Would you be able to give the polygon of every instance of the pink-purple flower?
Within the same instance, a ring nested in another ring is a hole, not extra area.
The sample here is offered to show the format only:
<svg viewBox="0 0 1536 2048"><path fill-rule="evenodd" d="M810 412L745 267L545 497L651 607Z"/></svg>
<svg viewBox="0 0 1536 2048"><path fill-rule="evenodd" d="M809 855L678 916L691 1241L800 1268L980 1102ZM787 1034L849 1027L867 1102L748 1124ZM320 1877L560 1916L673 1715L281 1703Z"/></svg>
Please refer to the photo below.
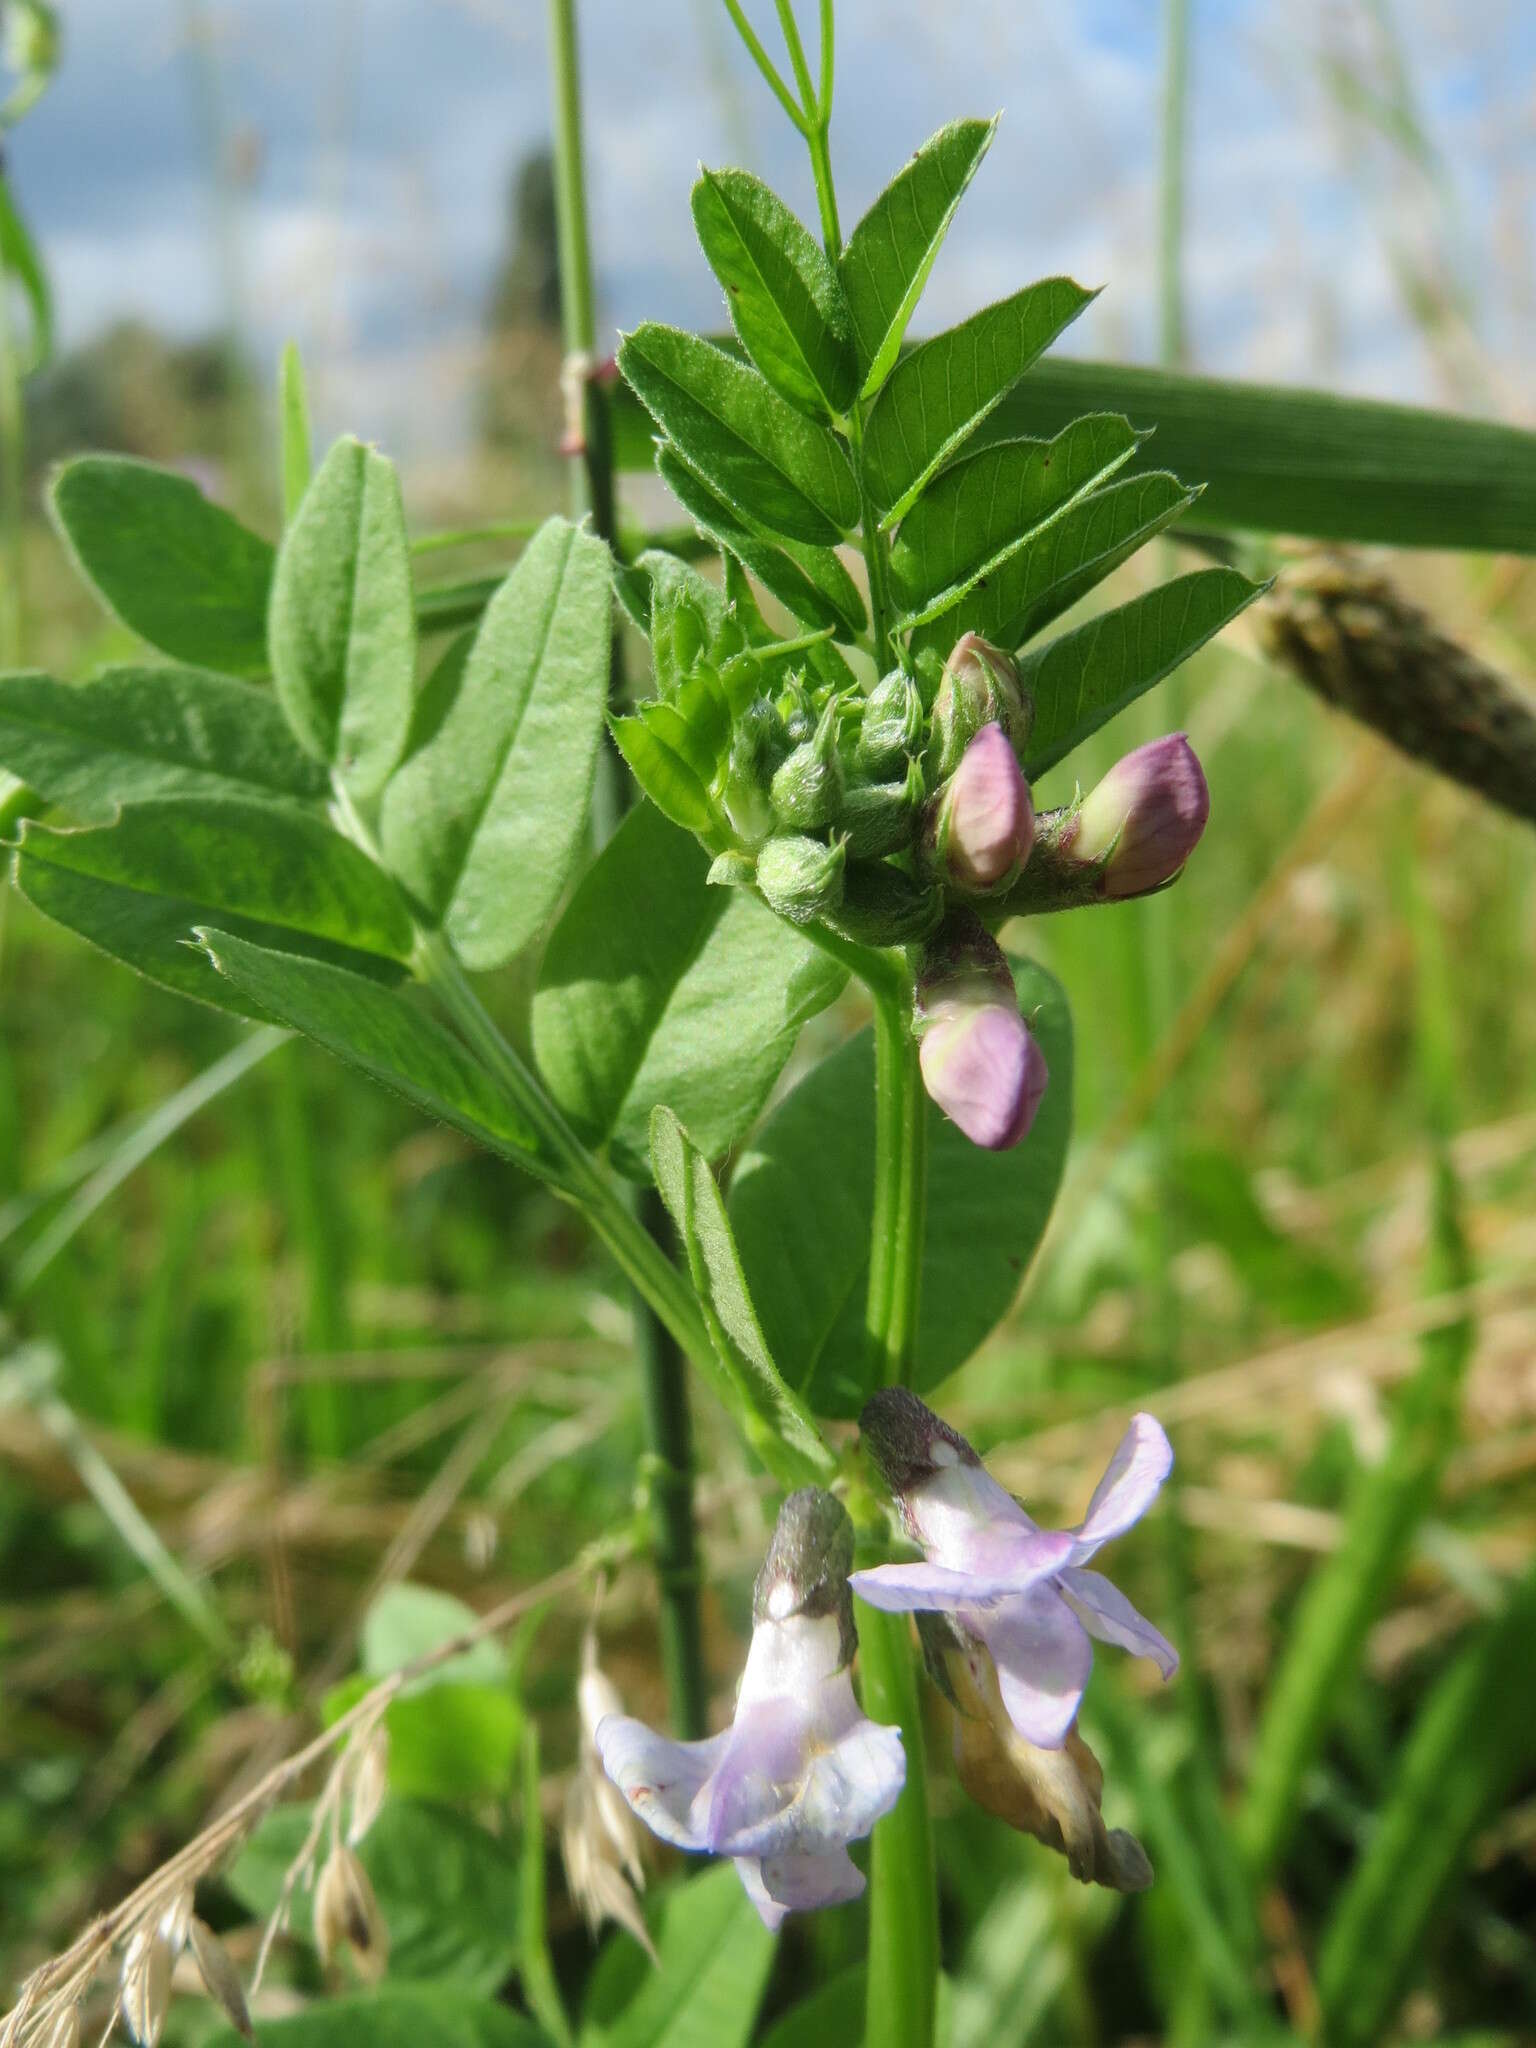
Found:
<svg viewBox="0 0 1536 2048"><path fill-rule="evenodd" d="M766 1926L777 1929L787 1912L853 1899L866 1882L847 1854L847 1843L862 1837L895 1805L904 1784L905 1760L899 1730L869 1721L858 1708L849 1674L855 1643L848 1577L854 1538L846 1512L830 1494L807 1487L786 1500L753 1595L754 1633L730 1729L701 1742L676 1742L632 1718L609 1714L596 1727L595 1740L604 1768L642 1821L663 1839L686 1851L729 1855Z"/></svg>
<svg viewBox="0 0 1536 2048"><path fill-rule="evenodd" d="M1185 734L1177 733L1146 743L1118 761L1080 804L1061 834L1060 847L1073 863L1099 868L1099 893L1110 900L1134 897L1161 888L1178 874L1201 837L1209 816L1209 791L1202 768Z"/></svg>
<svg viewBox="0 0 1536 2048"><path fill-rule="evenodd" d="M1000 889L1013 879L1028 857L1033 839L1034 819L1029 788L1004 727L995 720L983 726L971 740L939 800L933 826L935 849L947 879L962 891L980 894Z"/></svg>
<svg viewBox="0 0 1536 2048"><path fill-rule="evenodd" d="M1020 1737L1041 1748L1060 1748L1073 1726L1092 1665L1091 1636L1153 1659L1168 1679L1179 1661L1171 1645L1102 1574L1087 1567L1101 1546L1131 1527L1150 1506L1172 1465L1172 1452L1163 1430L1149 1414L1134 1416L1078 1527L1045 1532L984 1469L971 1446L909 1392L886 1388L871 1398L860 1419L861 1439L897 1501L907 1530L925 1552L925 1562L889 1564L853 1573L850 1583L863 1601L887 1611L942 1611L984 1645L994 1663L1003 1706Z"/></svg>
<svg viewBox="0 0 1536 2048"><path fill-rule="evenodd" d="M920 1038L919 1063L925 1090L942 1111L980 1148L1001 1151L1019 1143L1030 1129L1048 1081L1045 1057L1019 1010L1012 972L996 941L970 909L951 910L925 948L917 976L914 1021Z"/></svg>

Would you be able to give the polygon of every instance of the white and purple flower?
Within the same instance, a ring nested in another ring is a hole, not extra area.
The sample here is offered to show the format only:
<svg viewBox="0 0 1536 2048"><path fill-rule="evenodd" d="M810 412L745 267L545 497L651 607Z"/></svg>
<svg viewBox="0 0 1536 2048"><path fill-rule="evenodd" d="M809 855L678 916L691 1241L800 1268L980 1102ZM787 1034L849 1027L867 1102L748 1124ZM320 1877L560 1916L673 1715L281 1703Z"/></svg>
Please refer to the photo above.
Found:
<svg viewBox="0 0 1536 2048"><path fill-rule="evenodd" d="M663 1839L686 1851L730 1856L765 1925L776 1930L787 1912L850 1900L862 1894L866 1880L847 1854L847 1844L864 1836L897 1803L906 1775L900 1731L868 1721L857 1706L850 1675L855 1640L848 1577L854 1534L846 1512L829 1493L807 1487L785 1501L753 1596L754 1633L730 1729L701 1742L675 1742L634 1719L611 1714L598 1723L594 1738L605 1769L641 1820Z"/></svg>
<svg viewBox="0 0 1536 2048"><path fill-rule="evenodd" d="M1020 1737L1039 1748L1059 1749L1068 1739L1092 1667L1091 1636L1153 1659L1168 1679L1179 1663L1172 1646L1101 1573L1086 1568L1100 1547L1132 1526L1151 1504L1172 1465L1172 1450L1160 1425L1148 1414L1135 1415L1093 1496L1084 1520L1072 1531L1042 1531L1012 1496L986 1473L972 1447L911 1393L887 1388L873 1396L860 1418L861 1438L901 1509L907 1530L927 1554L924 1562L889 1564L853 1573L850 1583L862 1600L885 1611L946 1612L963 1632L984 1645L994 1663L1002 1704Z"/></svg>

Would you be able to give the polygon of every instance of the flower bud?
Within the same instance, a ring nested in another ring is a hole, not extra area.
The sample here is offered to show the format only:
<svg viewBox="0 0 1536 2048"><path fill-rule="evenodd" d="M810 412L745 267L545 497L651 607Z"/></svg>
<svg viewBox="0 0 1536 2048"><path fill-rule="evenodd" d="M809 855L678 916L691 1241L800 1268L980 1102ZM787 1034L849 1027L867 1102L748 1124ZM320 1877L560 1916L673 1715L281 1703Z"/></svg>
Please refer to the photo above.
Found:
<svg viewBox="0 0 1536 2048"><path fill-rule="evenodd" d="M1147 743L1121 759L1083 800L1062 839L1062 849L1073 863L1099 869L1099 893L1110 900L1150 894L1175 878L1200 838L1209 816L1209 792L1201 767L1184 734L1175 734Z"/></svg>
<svg viewBox="0 0 1536 2048"><path fill-rule="evenodd" d="M855 765L862 771L887 778L900 771L904 756L916 752L922 738L924 719L922 696L915 682L899 669L881 680L864 701L861 729L855 755Z"/></svg>
<svg viewBox="0 0 1536 2048"><path fill-rule="evenodd" d="M927 948L918 976L916 1024L921 1036L920 1067L927 1094L975 1144L987 1150L1004 1150L1022 1141L1032 1123L1049 1078L1044 1056L1019 1011L1012 975L998 945L972 912L950 915Z"/></svg>
<svg viewBox="0 0 1536 2048"><path fill-rule="evenodd" d="M1008 886L1029 856L1034 834L1034 817L1029 789L1009 739L998 722L984 725L970 743L940 799L934 827L935 850L948 880L964 892L981 893Z"/></svg>
<svg viewBox="0 0 1536 2048"><path fill-rule="evenodd" d="M958 640L945 664L932 709L930 755L935 782L954 774L968 746L984 725L1000 723L1015 752L1021 754L1033 722L1033 706L1022 689L1016 667L1009 655L972 632Z"/></svg>
<svg viewBox="0 0 1536 2048"><path fill-rule="evenodd" d="M770 791L773 812L780 823L802 829L812 829L830 824L837 813L842 793L842 774L837 751L838 713L836 698L828 701L812 735L796 747L773 776Z"/></svg>
<svg viewBox="0 0 1536 2048"><path fill-rule="evenodd" d="M800 834L784 834L769 840L757 857L756 882L770 908L793 923L806 924L825 916L843 901L846 851L841 840L830 844Z"/></svg>
<svg viewBox="0 0 1536 2048"><path fill-rule="evenodd" d="M755 698L733 722L722 797L734 831L749 844L757 844L772 831L773 819L768 793L774 773L789 749L780 714L766 698Z"/></svg>
<svg viewBox="0 0 1536 2048"><path fill-rule="evenodd" d="M837 818L837 830L845 836L851 856L872 859L900 851L912 842L923 803L924 785L922 770L916 759L907 760L904 780L875 782L848 790Z"/></svg>

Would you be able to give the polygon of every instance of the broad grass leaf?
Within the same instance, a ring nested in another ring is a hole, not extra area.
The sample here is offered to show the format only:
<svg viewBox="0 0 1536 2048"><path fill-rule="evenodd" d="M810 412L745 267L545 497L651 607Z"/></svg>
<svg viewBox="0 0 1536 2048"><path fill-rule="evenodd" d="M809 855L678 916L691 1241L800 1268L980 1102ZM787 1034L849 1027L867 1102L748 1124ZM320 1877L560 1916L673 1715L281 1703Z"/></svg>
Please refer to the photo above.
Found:
<svg viewBox="0 0 1536 2048"><path fill-rule="evenodd" d="M1503 1609L1454 1659L1435 1682L1395 1760L1389 1792L1327 1922L1315 1976L1323 2020L1322 2037L1339 2048L1371 2048L1391 2035L1394 2015L1453 1900L1480 1831L1505 1809L1509 1796L1536 1765L1536 1716L1531 1709L1532 1642L1536 1639L1536 1567L1528 1567L1509 1589Z"/></svg>
<svg viewBox="0 0 1536 2048"><path fill-rule="evenodd" d="M272 586L268 649L278 698L299 740L360 798L377 793L400 757L410 722L415 672L415 626L408 546L398 480L391 462L353 438L343 437L332 446L283 536Z"/></svg>
<svg viewBox="0 0 1536 2048"><path fill-rule="evenodd" d="M793 541L768 542L703 482L674 449L664 444L657 451L657 470L702 534L741 563L799 620L816 630L827 628L846 636L864 631L868 612L857 586L834 550Z"/></svg>
<svg viewBox="0 0 1536 2048"><path fill-rule="evenodd" d="M316 803L328 793L324 771L297 745L271 693L221 675L179 667L108 669L85 685L71 685L34 671L0 676L0 763L51 803L84 817L107 817L117 806L163 796L227 796Z"/></svg>
<svg viewBox="0 0 1536 2048"><path fill-rule="evenodd" d="M1164 472L1122 479L1080 498L980 581L966 587L956 603L915 630L913 649L930 647L944 655L963 631L975 631L1007 649L1018 647L1067 609L1183 512L1199 494Z"/></svg>
<svg viewBox="0 0 1536 2048"><path fill-rule="evenodd" d="M580 2048L747 2048L775 1949L775 1937L764 1928L732 1865L725 1861L645 1902L660 1965L654 1967L631 1937L621 1932L609 1938L588 1983L578 2038Z"/></svg>
<svg viewBox="0 0 1536 2048"><path fill-rule="evenodd" d="M767 381L794 405L813 414L841 416L851 408L858 386L851 320L836 273L820 245L768 187L744 170L703 171L692 192L692 211L701 246L725 292L732 321L744 347Z"/></svg>
<svg viewBox="0 0 1536 2048"><path fill-rule="evenodd" d="M279 1021L309 1037L339 1059L496 1154L548 1178L549 1167L540 1161L535 1136L522 1124L493 1081L455 1037L410 998L324 960L300 957L206 925L197 933L220 983L227 984L251 1014Z"/></svg>
<svg viewBox="0 0 1536 2048"><path fill-rule="evenodd" d="M716 1387L744 1436L767 1468L786 1485L828 1479L834 1461L802 1401L790 1390L770 1353L744 1276L724 1204L710 1166L669 1108L657 1107L651 1118L652 1165L656 1184L674 1224L722 1373Z"/></svg>
<svg viewBox="0 0 1536 2048"><path fill-rule="evenodd" d="M514 1852L480 1826L445 1807L390 1798L357 1850L373 1886L390 1936L389 1978L434 1983L446 1991L494 1993L512 1973L518 1954L518 1867ZM247 1842L224 1880L238 1900L255 1915L264 1916L275 1907L284 1873L305 1837L312 1811L306 1804L275 1807ZM301 1886L293 1893L291 1927L301 1939L312 1941L312 1898Z"/></svg>
<svg viewBox="0 0 1536 2048"><path fill-rule="evenodd" d="M1084 739L1170 673L1254 601L1264 590L1236 571L1224 567L1196 571L1170 581L1121 606L1105 611L1025 656L1020 665L1022 680L1035 701L1035 720L1029 740L1026 773L1034 779L1068 755Z"/></svg>
<svg viewBox="0 0 1536 2048"><path fill-rule="evenodd" d="M367 1993L320 2000L280 2018L263 2017L259 2029L263 2048L549 2048L549 2038L531 2021L500 2002L447 1982L426 1986L391 1982ZM217 2048L242 2048L242 2037L228 2028L211 2037Z"/></svg>
<svg viewBox="0 0 1536 2048"><path fill-rule="evenodd" d="M868 415L862 451L863 476L875 502L886 514L883 524L892 525L914 504L931 478L958 450L1029 367L1096 295L1066 277L1038 282L913 348L896 364Z"/></svg>
<svg viewBox="0 0 1536 2048"><path fill-rule="evenodd" d="M346 966L358 975L398 981L414 944L413 928L397 889L359 850L304 812L246 802L164 798L131 806L111 826L59 831L30 822L23 825L14 870L17 887L41 911L163 986L260 1020L270 1014L250 996L219 981L191 941L195 926L216 924L260 945Z"/></svg>
<svg viewBox="0 0 1536 2048"><path fill-rule="evenodd" d="M699 336L647 322L625 338L619 352L619 368L691 467L731 506L773 533L815 544L833 544L858 523L858 488L840 443L827 428L799 412L750 367Z"/></svg>
<svg viewBox="0 0 1536 2048"><path fill-rule="evenodd" d="M1115 472L1136 452L1142 438L1122 416L1101 414L1073 422L1051 441L1026 440L995 443L958 459L938 476L903 520L890 556L892 588L908 615L997 563L1046 519Z"/></svg>
<svg viewBox="0 0 1536 2048"><path fill-rule="evenodd" d="M798 1388L817 1414L854 1417L873 1386L863 1378L865 1308L874 1165L872 1037L866 1030L819 1064L769 1116L743 1154L731 1181L729 1211L744 1271L772 1353L788 1362ZM1063 1171L1071 1124L1072 1036L1065 994L1051 976L1031 962L1013 962L1021 1009L1031 1017L1051 1075L1035 1124L1020 1147L995 1155L976 1148L929 1103L928 1229L922 1275L914 1386L920 1392L937 1384L965 1360L1007 1311L1043 1234Z"/></svg>
<svg viewBox="0 0 1536 2048"><path fill-rule="evenodd" d="M807 1020L836 999L847 973L747 892L707 885L709 855L647 803L631 810L579 885L546 946L533 1008L533 1047L545 1081L576 1130L591 1146L610 1145L615 1162L628 1174L649 1178L650 1112L661 1102L673 1108L707 1158L718 1158L736 1144L755 1120Z"/></svg>
<svg viewBox="0 0 1536 2048"><path fill-rule="evenodd" d="M970 119L951 123L928 140L878 197L851 234L839 262L839 276L852 319L862 380L860 397L869 398L892 370L908 323L924 287L957 206L991 142L997 123L993 121Z"/></svg>
<svg viewBox="0 0 1536 2048"><path fill-rule="evenodd" d="M271 545L207 499L189 477L127 457L91 455L66 462L55 475L49 495L53 516L79 569L117 618L147 643L180 662L237 676L260 677L268 671L267 613L275 559Z"/></svg>
<svg viewBox="0 0 1536 2048"><path fill-rule="evenodd" d="M547 923L579 856L595 770L608 684L612 624L609 555L601 540L563 520L554 518L541 527L487 609L457 686L429 738L415 748L386 789L380 825L385 861L448 935L467 967L486 970L502 964L534 939Z"/></svg>

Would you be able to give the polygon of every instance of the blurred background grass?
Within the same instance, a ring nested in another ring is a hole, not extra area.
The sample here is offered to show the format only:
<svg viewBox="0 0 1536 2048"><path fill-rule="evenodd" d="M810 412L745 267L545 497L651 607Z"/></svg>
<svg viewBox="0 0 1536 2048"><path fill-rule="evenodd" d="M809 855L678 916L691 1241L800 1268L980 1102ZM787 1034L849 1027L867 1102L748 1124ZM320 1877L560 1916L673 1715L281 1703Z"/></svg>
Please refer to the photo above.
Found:
<svg viewBox="0 0 1536 2048"><path fill-rule="evenodd" d="M1134 1670L1100 1671L1092 1730L1110 1765L1112 1815L1144 1830L1164 1883L1132 1905L1073 1890L1033 1845L948 1806L940 1833L957 2041L1214 2039L1224 1954L1262 1946L1279 2011L1307 2033L1333 1912L1389 1783L1392 1750L1534 1548L1536 1509L1536 845L1530 830L1403 762L1268 666L1246 622L1091 748L1083 779L1148 730L1187 723L1214 791L1208 839L1173 895L1017 931L1064 979L1077 1015L1077 1142L1059 1215L1013 1315L949 1389L944 1407L1047 1519L1074 1519L1128 1407L1155 1408L1176 1440L1179 1486L1116 1570L1186 1651L1179 1687L1153 1698ZM166 1854L352 1661L360 1616L384 1582L417 1576L483 1606L629 1518L645 1473L622 1294L576 1222L532 1186L301 1046L270 1052L126 1171L125 1139L232 1049L230 1022L136 982L6 896L0 904L0 1245L10 1357L0 1379L0 1965L7 1982ZM1032 165L1030 37L1068 104L1113 111L1041 229L1015 187L924 306L935 326L1051 260L1089 272L1102 253L1119 307L1095 352L1177 356L1197 367L1346 384L1527 418L1536 162L1528 28L1518 7L1197 5L1190 17L1187 196L1156 261L1160 54L1131 9L1085 9L1083 35L982 7L974 22L848 0L835 145L879 168L955 112L1005 99L1018 165ZM131 651L73 579L39 511L47 463L85 445L184 463L268 531L277 505L267 341L288 315L252 288L264 136L241 110L285 59L250 10L184 5L159 24L190 111L184 160L161 202L215 280L202 333L126 300L88 333L63 310L64 351L27 389L24 661L74 675ZM411 516L422 527L518 516L562 504L552 206L540 123L538 9L467 7L339 11L315 204L345 185L346 107L397 94L423 19L498 39L523 112L481 189L454 191L484 250L441 320L307 339L325 423L400 432ZM1393 2037L1536 2039L1536 1782L1522 1777L1435 1911ZM776 168L742 71L704 7L660 7L650 37L666 121L630 121L646 80L614 78L601 0L587 9L593 135L622 128L629 150L594 148L676 212L701 152ZM1252 1756L1307 1597L1322 1582L1359 1594L1358 1629L1253 1932L1232 1878ZM1400 556L1390 569L1446 630L1528 679L1536 646L1536 572L1523 562ZM716 1416L701 1414L710 1668L724 1706L764 1510ZM1272 174L1296 164L1288 232L1221 224L1220 95L1262 83ZM659 223L654 264L632 243L628 194L598 200L598 260L612 317L718 318L669 265L682 219ZM605 1610L611 1664L636 1710L660 1710L646 1579L631 1573ZM568 1756L576 1615L552 1616L525 1675L556 1773ZM403 213L346 264L415 290L433 233ZM1405 1475L1373 1588L1359 1500L1380 1473ZM794 1934L790 1963L832 1969L855 1936L836 1915ZM554 1900L559 1966L580 1974L586 1937ZM92 6L66 7L62 99ZM852 1003L808 1032L802 1064L857 1018ZM14 158L49 256L47 192L29 192L25 129ZM1362 299L1338 263L1340 225L1360 271L1388 286ZM528 977L512 970L495 999L517 1029ZM1247 282L1237 310L1217 260L1230 247ZM441 441L406 426L419 398ZM1416 1415L1431 1447L1403 1463Z"/></svg>

